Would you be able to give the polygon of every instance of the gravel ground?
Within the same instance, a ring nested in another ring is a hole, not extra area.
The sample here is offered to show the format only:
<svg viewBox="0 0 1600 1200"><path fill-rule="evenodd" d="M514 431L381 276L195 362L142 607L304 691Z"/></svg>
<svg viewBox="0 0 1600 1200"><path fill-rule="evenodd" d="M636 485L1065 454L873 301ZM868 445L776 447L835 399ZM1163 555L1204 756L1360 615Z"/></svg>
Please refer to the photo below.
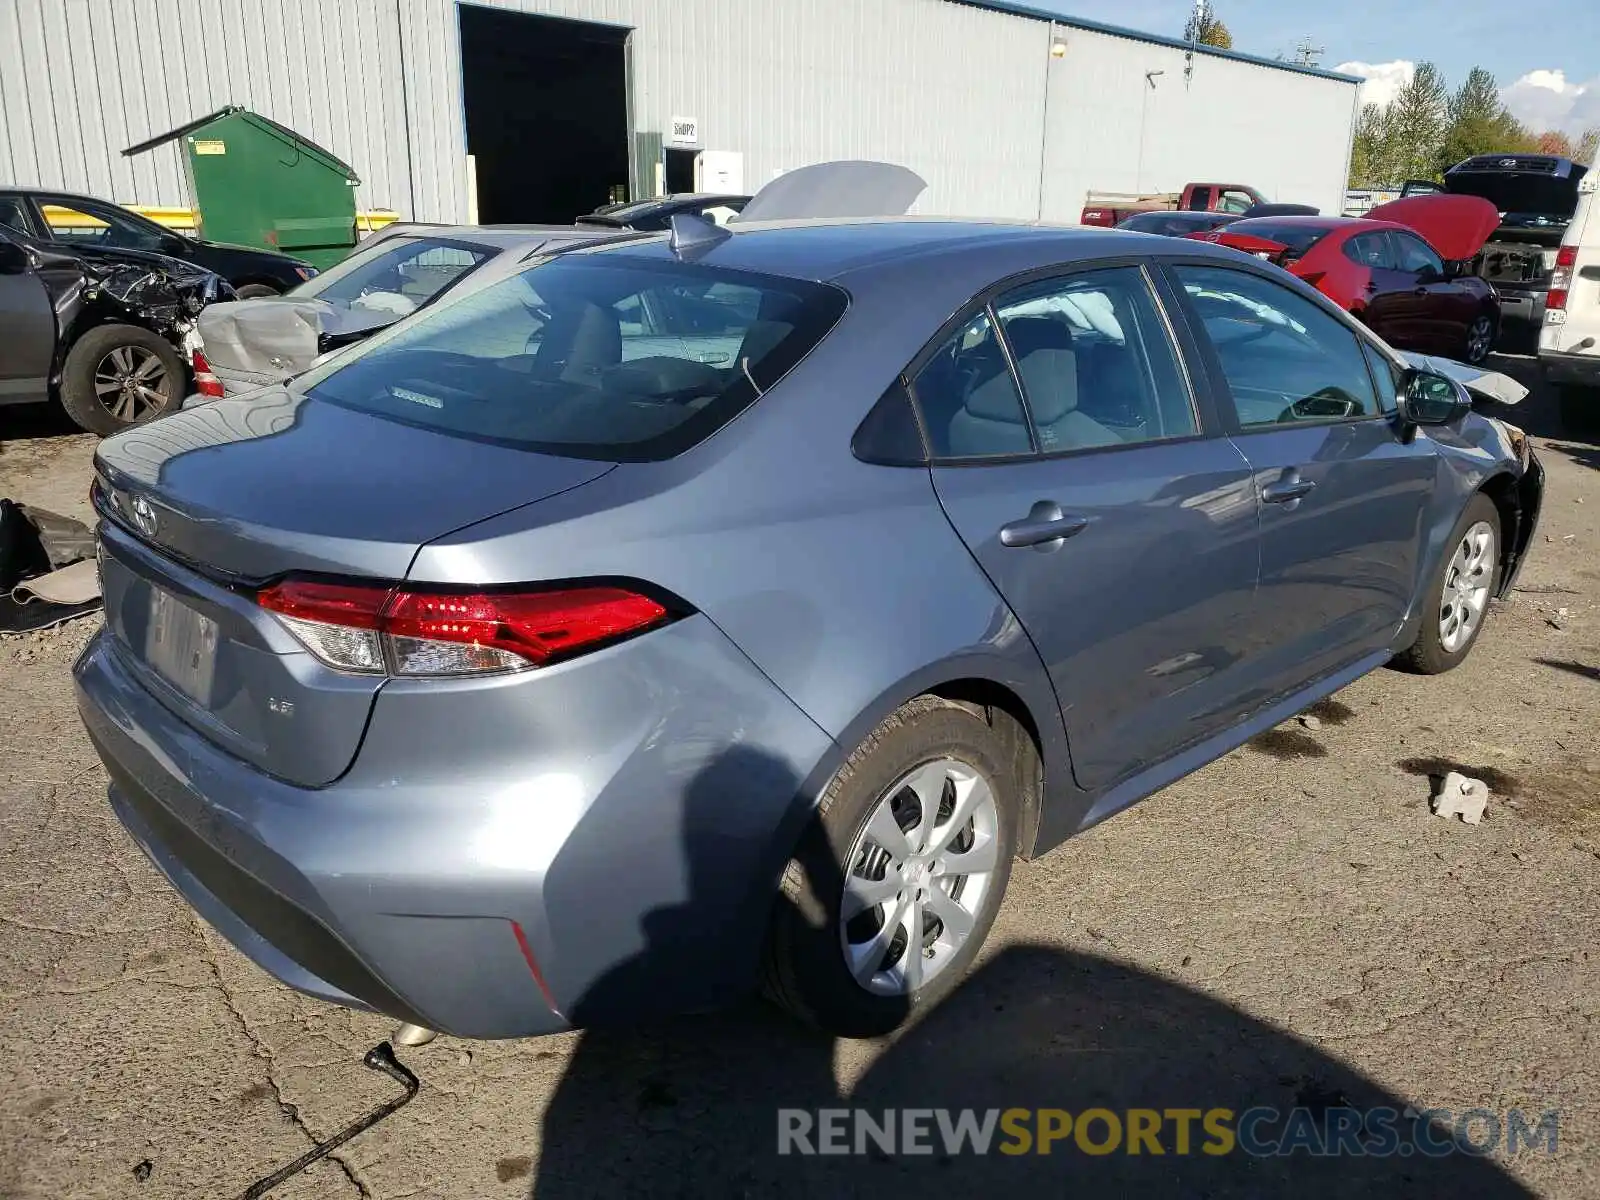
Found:
<svg viewBox="0 0 1600 1200"><path fill-rule="evenodd" d="M1562 434L1543 394L1514 414L1534 434L1550 474L1542 530L1516 594L1499 606L1470 662L1452 675L1428 680L1382 670L1318 707L1313 723L1290 722L1037 862L1019 865L984 961L951 1002L892 1043L834 1043L797 1031L761 1006L644 1029L491 1044L445 1039L400 1054L425 1081L413 1104L271 1194L286 1197L431 1197L925 1194L930 1187L1187 1195L1347 1194L1600 1195L1596 928L1600 921L1600 449ZM395 1092L358 1058L392 1029L384 1019L329 1007L283 990L190 914L122 832L104 803L105 778L74 714L67 669L97 624L89 618L59 631L0 642L0 1120L0 1197L229 1197ZM1065 1142L1053 1156L778 1158L775 1109L851 1103L873 1107L1229 1107L1360 1104L1561 1113L1558 1150L1432 1160L1086 1155ZM83 517L91 441L38 414L0 414L0 493ZM1429 815L1429 776L1456 765L1489 781L1496 795L1478 828Z"/></svg>

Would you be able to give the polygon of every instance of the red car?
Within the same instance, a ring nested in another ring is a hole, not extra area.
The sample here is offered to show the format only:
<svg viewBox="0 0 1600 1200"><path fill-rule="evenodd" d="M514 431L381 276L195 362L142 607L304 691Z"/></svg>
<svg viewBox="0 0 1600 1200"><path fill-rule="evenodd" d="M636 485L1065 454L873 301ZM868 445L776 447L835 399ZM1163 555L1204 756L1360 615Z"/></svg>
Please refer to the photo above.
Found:
<svg viewBox="0 0 1600 1200"><path fill-rule="evenodd" d="M1394 347L1476 363L1487 358L1500 328L1500 300L1491 285L1470 272L1470 263L1499 224L1499 215L1492 202L1466 195L1416 196L1377 206L1364 218L1295 216L1242 219L1216 231L1187 235L1196 239L1227 245L1279 264L1344 307Z"/></svg>

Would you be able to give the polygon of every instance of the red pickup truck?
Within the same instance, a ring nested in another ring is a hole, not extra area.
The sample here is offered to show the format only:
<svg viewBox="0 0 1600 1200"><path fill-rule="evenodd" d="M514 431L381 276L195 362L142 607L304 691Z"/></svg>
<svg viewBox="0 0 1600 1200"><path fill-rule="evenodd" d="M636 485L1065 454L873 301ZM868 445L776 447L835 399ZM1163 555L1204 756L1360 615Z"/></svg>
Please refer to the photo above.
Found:
<svg viewBox="0 0 1600 1200"><path fill-rule="evenodd" d="M1223 183L1189 183L1181 192L1145 194L1100 192L1089 191L1080 219L1081 224L1109 227L1138 212L1168 210L1210 211L1242 214L1255 205L1268 202L1256 189L1246 185Z"/></svg>

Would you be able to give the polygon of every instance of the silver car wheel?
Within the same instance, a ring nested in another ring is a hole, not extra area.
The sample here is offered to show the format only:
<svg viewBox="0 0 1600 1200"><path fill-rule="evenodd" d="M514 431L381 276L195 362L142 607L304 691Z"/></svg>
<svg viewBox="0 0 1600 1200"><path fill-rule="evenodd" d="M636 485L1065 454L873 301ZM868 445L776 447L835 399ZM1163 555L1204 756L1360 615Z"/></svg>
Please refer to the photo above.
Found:
<svg viewBox="0 0 1600 1200"><path fill-rule="evenodd" d="M1479 315L1469 328L1466 351L1468 361L1475 364L1486 358L1489 352L1493 336L1493 323L1487 315Z"/></svg>
<svg viewBox="0 0 1600 1200"><path fill-rule="evenodd" d="M1489 523L1480 520L1467 530L1447 566L1440 606L1439 625L1440 644L1450 654L1458 653L1468 642L1479 624L1486 609L1497 560L1495 531Z"/></svg>
<svg viewBox="0 0 1600 1200"><path fill-rule="evenodd" d="M949 965L970 936L989 892L998 859L998 810L990 782L969 765L948 757L913 768L883 794L849 852L839 918L841 946L850 973L864 989L879 995L912 995Z"/></svg>
<svg viewBox="0 0 1600 1200"><path fill-rule="evenodd" d="M101 360L94 371L94 388L97 400L114 418L129 424L161 410L167 405L168 372L161 358L149 349L134 344L111 349Z"/></svg>

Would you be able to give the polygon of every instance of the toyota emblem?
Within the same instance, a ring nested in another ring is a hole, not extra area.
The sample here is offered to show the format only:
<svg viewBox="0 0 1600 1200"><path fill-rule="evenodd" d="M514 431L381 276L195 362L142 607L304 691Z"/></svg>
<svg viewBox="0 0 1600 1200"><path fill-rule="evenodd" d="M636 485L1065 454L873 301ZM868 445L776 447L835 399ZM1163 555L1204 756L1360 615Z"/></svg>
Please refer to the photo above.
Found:
<svg viewBox="0 0 1600 1200"><path fill-rule="evenodd" d="M1518 164L1516 159L1512 158L1504 158L1499 161L1498 165L1502 168L1515 168Z"/></svg>
<svg viewBox="0 0 1600 1200"><path fill-rule="evenodd" d="M134 522L140 532L146 536L152 538L157 534L158 522L154 508L145 497L139 496L133 500L131 508Z"/></svg>

